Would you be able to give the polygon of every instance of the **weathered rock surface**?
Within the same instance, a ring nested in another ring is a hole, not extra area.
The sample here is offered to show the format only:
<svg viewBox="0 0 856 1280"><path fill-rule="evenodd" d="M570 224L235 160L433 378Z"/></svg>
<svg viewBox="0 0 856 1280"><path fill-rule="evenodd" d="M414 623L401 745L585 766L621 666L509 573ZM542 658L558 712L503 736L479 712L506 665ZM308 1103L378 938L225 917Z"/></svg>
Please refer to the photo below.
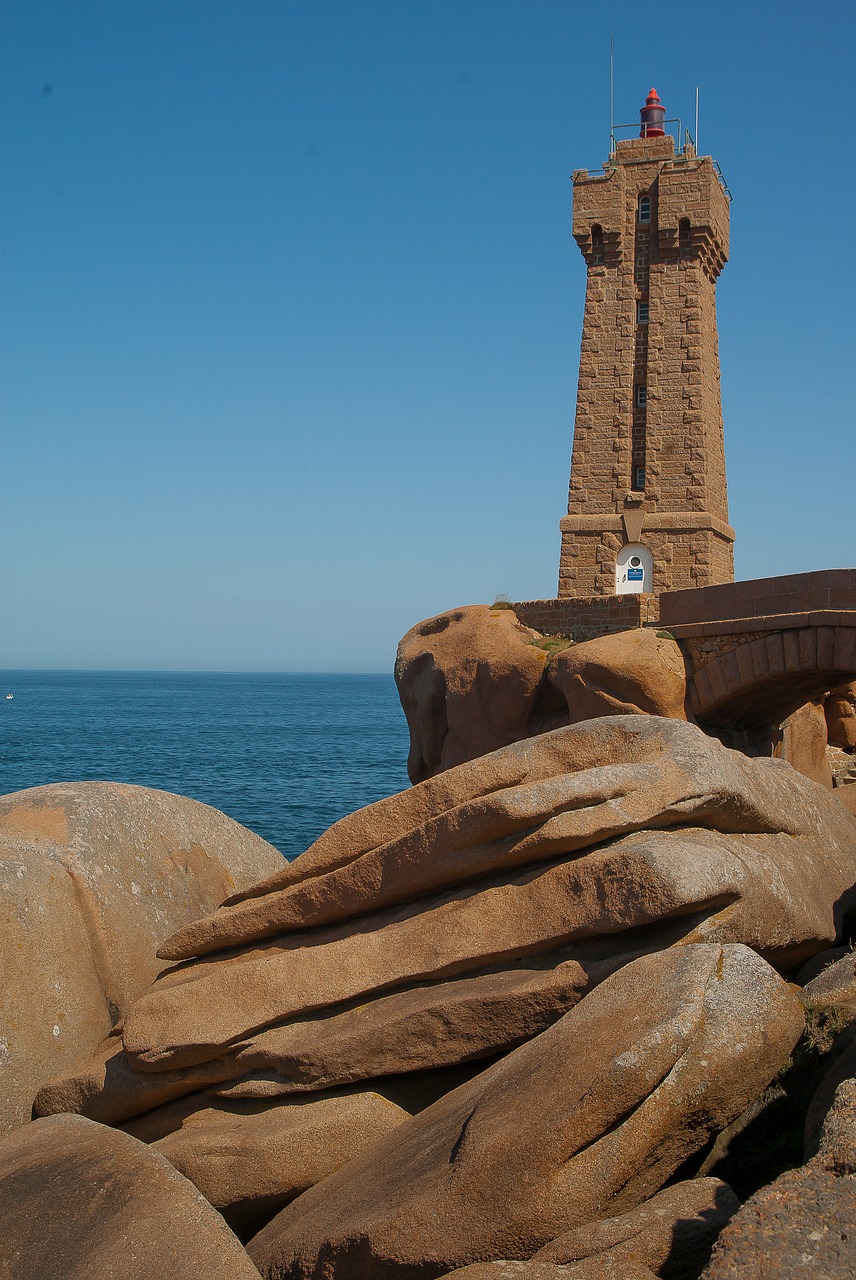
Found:
<svg viewBox="0 0 856 1280"><path fill-rule="evenodd" d="M82 1117L65 1115L37 1121L0 1140L0 1272L5 1280L44 1280L48 1277L76 1280L222 1280L259 1280L259 1274L236 1237L190 1182L177 1172L161 1155L128 1135L91 1123Z"/></svg>
<svg viewBox="0 0 856 1280"><path fill-rule="evenodd" d="M532 643L541 636L519 622L512 610L479 605L462 608L419 623L400 641L395 670L399 693L410 731L409 775L414 784L524 738L564 725L607 715L645 713L685 719L686 671L683 655L677 642L643 627L570 646L548 660L546 652Z"/></svg>
<svg viewBox="0 0 856 1280"><path fill-rule="evenodd" d="M831 1055L832 1061L810 1101L806 1114L804 1132L804 1153L806 1160L813 1159L819 1153L823 1139L823 1133L827 1120L835 1106L840 1089L844 1100L856 1076L856 1036L852 1022L841 1033Z"/></svg>
<svg viewBox="0 0 856 1280"><path fill-rule="evenodd" d="M639 959L608 978L550 1029L409 1121L284 1210L250 1242L249 1253L268 1280L317 1276L322 1265L328 1280L434 1277L469 1263L500 1258L526 1258L564 1232L599 1218L625 1213L650 1197L688 1156L744 1107L780 1066L802 1029L802 1010L789 988L761 958L744 946L687 945Z"/></svg>
<svg viewBox="0 0 856 1280"><path fill-rule="evenodd" d="M283 857L265 841L210 807L177 795L114 783L88 782L42 786L0 798L0 890L5 908L0 954L4 980L0 1008L0 1131L27 1122L39 1084L87 1059L132 1001L143 992L162 967L156 950L176 928L214 909L224 896L282 868Z"/></svg>
<svg viewBox="0 0 856 1280"><path fill-rule="evenodd" d="M301 880L293 868L179 935L165 949L173 954L243 943L242 947L167 972L127 1014L122 1056L100 1057L89 1068L39 1094L39 1113L76 1105L93 1117L117 1121L204 1085L234 1080L239 1090L288 1092L343 1084L393 1071L446 1067L506 1050L564 1012L584 990L631 957L685 940L744 941L785 967L833 941L856 882L856 824L825 791L778 761L745 759L684 722L642 716L604 718L513 745L345 819L312 849Z"/></svg>
<svg viewBox="0 0 856 1280"><path fill-rule="evenodd" d="M395 678L412 739L407 772L414 783L527 736L527 719L532 714L543 678L546 652L530 644L539 634L522 625L510 609L493 609L484 605L472 605L429 619L412 628L400 641L395 666Z"/></svg>
<svg viewBox="0 0 856 1280"><path fill-rule="evenodd" d="M633 1266L646 1266L666 1280L696 1280L708 1261L716 1237L741 1205L728 1184L716 1178L700 1178L668 1187L637 1208L617 1218L596 1221L566 1233L542 1248L535 1256L535 1260L561 1264L575 1263L591 1258L620 1275Z"/></svg>
<svg viewBox="0 0 856 1280"><path fill-rule="evenodd" d="M252 1235L280 1209L409 1118L408 1113L378 1094L366 1092L321 1097L298 1104L229 1104L212 1100L184 1117L179 1127L155 1143L155 1148L177 1169L190 1180L242 1238Z"/></svg>
<svg viewBox="0 0 856 1280"><path fill-rule="evenodd" d="M803 965L795 976L794 981L801 986L806 985L841 958L849 954L849 946L842 945L837 947L829 948L819 952Z"/></svg>
<svg viewBox="0 0 856 1280"><path fill-rule="evenodd" d="M828 1169L839 1175L856 1175L856 1077L850 1075L842 1080L835 1092L831 1105L824 1118L818 1147L817 1158Z"/></svg>
<svg viewBox="0 0 856 1280"><path fill-rule="evenodd" d="M832 788L832 772L827 756L827 725L822 702L808 702L791 714L782 724L782 742L778 750L781 757L804 776L828 788Z"/></svg>
<svg viewBox="0 0 856 1280"><path fill-rule="evenodd" d="M825 1006L833 1004L851 1005L856 1004L856 953L847 949L841 956L804 984L803 1001L818 1006Z"/></svg>
<svg viewBox="0 0 856 1280"><path fill-rule="evenodd" d="M103 1123L116 1123L200 1088L234 1097L272 1096L302 1093L398 1073L456 1065L514 1048L550 1025L580 999L590 983L617 967L613 962L591 962L586 970L574 960L542 967L530 966L402 991L324 1017L303 1019L249 1035L211 1061L172 1070L142 1070L125 1054L121 1039L110 1037L92 1060L88 1069L48 1083L37 1096L36 1109L42 1115L75 1110Z"/></svg>
<svg viewBox="0 0 856 1280"><path fill-rule="evenodd" d="M825 710L829 743L849 751L856 749L856 680L838 686L826 697Z"/></svg>
<svg viewBox="0 0 856 1280"><path fill-rule="evenodd" d="M569 724L603 716L644 713L684 720L687 685L684 657L677 642L652 630L640 628L590 640L561 651L550 659L547 669L547 680L560 691L567 702Z"/></svg>
<svg viewBox="0 0 856 1280"><path fill-rule="evenodd" d="M561 1266L536 1260L522 1261L507 1260L472 1264L446 1274L465 1280L658 1280L654 1272L641 1264L621 1264L621 1269L617 1270L610 1261L594 1258L571 1266Z"/></svg>
<svg viewBox="0 0 856 1280"><path fill-rule="evenodd" d="M716 1244L709 1264L703 1273L703 1280L851 1280L856 1272L856 1157L856 1079L842 1082L823 1126L817 1155L802 1167L789 1171L750 1198L723 1231Z"/></svg>
<svg viewBox="0 0 856 1280"><path fill-rule="evenodd" d="M746 835L786 834L815 841L819 821L836 846L832 856L838 893L854 883L856 828L821 791L806 784L778 761L746 759L687 724L655 717L609 717L556 731L505 748L343 818L298 859L273 878L232 899L213 916L182 929L161 948L162 958L178 960L251 941L257 942L289 930L313 928L409 902L482 875L531 864L560 853L585 850L629 832L690 825Z"/></svg>
<svg viewBox="0 0 856 1280"><path fill-rule="evenodd" d="M842 786L836 787L833 793L837 801L850 813L856 817L856 783L851 783Z"/></svg>

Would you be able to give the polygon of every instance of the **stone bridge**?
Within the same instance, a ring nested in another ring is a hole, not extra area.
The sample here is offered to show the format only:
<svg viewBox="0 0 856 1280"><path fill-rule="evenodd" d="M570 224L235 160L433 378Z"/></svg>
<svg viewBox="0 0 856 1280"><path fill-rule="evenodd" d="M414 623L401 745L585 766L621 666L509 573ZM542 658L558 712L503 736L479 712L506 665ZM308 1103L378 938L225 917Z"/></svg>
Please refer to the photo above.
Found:
<svg viewBox="0 0 856 1280"><path fill-rule="evenodd" d="M753 729L779 724L801 705L845 681L856 679L856 569L840 569L745 581L661 594L659 626L678 640L687 659L690 678L690 702L695 716L705 725Z"/></svg>

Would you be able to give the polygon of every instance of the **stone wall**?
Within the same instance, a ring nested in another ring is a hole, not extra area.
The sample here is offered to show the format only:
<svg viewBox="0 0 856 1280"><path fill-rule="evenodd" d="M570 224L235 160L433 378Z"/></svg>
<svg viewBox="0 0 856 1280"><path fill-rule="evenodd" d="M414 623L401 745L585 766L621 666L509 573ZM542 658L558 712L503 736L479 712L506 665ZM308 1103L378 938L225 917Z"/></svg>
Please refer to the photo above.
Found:
<svg viewBox="0 0 856 1280"><path fill-rule="evenodd" d="M753 580L747 580L703 587L699 589L673 591L663 596L660 603L661 617L664 625L698 626L703 623L733 620L756 619L767 629L776 626L776 619L784 615L808 615L802 625L809 625L809 615L818 611L856 610L856 569L832 569Z"/></svg>
<svg viewBox="0 0 856 1280"><path fill-rule="evenodd" d="M545 635L574 635L580 639L631 629L658 622L658 603L656 595L638 593L608 596L570 597L513 603L511 607L521 622Z"/></svg>

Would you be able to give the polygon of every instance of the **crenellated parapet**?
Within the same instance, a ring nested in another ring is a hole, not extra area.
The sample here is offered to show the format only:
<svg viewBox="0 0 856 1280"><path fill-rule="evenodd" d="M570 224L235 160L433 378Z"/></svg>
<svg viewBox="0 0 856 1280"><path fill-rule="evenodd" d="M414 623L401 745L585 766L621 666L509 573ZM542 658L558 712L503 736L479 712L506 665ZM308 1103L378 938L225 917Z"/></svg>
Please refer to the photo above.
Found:
<svg viewBox="0 0 856 1280"><path fill-rule="evenodd" d="M662 168L658 178L658 234L660 258L664 262L676 262L697 259L710 280L715 281L729 257L729 201L710 157L698 157Z"/></svg>

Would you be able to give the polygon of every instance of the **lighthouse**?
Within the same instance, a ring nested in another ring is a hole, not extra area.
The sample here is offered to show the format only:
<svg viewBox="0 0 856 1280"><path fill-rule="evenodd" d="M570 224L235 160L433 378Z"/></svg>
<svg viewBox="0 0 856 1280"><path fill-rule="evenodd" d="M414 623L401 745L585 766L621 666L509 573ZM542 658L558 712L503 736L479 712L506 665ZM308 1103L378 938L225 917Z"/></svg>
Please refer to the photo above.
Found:
<svg viewBox="0 0 856 1280"><path fill-rule="evenodd" d="M697 155L693 141L678 128L678 142L667 129L666 109L653 87L640 111L639 135L616 141L601 171L577 170L573 176L573 234L586 263L587 279L567 515L560 520L562 538L558 595L584 597L660 592L733 581L733 533L728 517L716 308L716 281L728 257L730 195L712 157Z"/></svg>

